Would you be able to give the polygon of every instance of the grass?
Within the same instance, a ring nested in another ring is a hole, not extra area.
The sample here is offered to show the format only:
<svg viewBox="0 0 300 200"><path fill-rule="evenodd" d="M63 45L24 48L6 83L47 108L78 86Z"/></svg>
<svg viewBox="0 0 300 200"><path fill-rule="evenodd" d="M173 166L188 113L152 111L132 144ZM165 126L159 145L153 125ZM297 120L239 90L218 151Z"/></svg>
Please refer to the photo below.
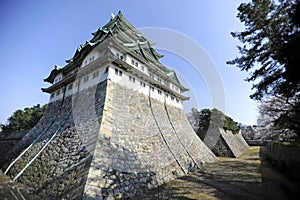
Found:
<svg viewBox="0 0 300 200"><path fill-rule="evenodd" d="M258 146L252 146L248 148L244 153L239 156L239 158L244 158L248 156L258 156L260 152L260 147Z"/></svg>

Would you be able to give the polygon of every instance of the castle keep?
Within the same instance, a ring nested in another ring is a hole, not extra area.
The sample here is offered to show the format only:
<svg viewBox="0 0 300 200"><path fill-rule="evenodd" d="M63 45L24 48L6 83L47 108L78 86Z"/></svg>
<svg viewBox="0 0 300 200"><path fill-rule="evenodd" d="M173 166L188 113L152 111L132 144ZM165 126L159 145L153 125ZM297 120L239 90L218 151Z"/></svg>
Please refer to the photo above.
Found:
<svg viewBox="0 0 300 200"><path fill-rule="evenodd" d="M154 43L146 38L124 18L120 11L117 16L113 17L107 24L93 33L93 38L78 48L72 59L68 60L66 66L61 68L56 66L45 80L52 85L47 88L42 88L43 92L50 93L49 108L35 127L11 150L3 160L5 173L32 189L39 196L55 199L59 198L74 199L104 199L108 197L119 199L133 196L135 191L145 188L153 188L182 175L209 162L213 162L216 158L209 148L198 138L188 122L183 110L183 101L188 100L183 94L187 89L179 81L174 71L169 69L158 61L162 56L153 49Z"/></svg>

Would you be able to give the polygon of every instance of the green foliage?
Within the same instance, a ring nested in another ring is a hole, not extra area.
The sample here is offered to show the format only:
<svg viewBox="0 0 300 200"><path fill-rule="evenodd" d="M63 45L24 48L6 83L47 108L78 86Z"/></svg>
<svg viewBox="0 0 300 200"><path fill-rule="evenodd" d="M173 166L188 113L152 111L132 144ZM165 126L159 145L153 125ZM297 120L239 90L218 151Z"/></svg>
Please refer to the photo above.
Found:
<svg viewBox="0 0 300 200"><path fill-rule="evenodd" d="M238 8L239 12L237 16L241 22L245 25L245 30L241 32L237 32L231 33L233 37L238 38L243 45L238 47L240 56L226 63L228 64L235 65L243 71L249 71L249 76L246 81L253 82L253 89L257 89L250 97L256 100L260 100L271 99L272 103L282 104L277 108L276 119L271 122L276 128L285 129L289 129L299 134L300 121L299 117L300 111L300 72L299 68L300 58L300 0L280 0L276 1L270 0L253 0L248 3L242 3ZM272 106L265 106L272 111ZM283 104L289 105L287 110ZM264 114L268 111L264 109ZM283 103L280 100L284 99ZM268 117L273 116L265 115Z"/></svg>
<svg viewBox="0 0 300 200"><path fill-rule="evenodd" d="M238 133L240 129L237 122L236 123L233 119L226 115L222 112L215 108L211 110L209 109L203 109L200 111L194 108L191 111L195 122L197 123L199 128L197 132L198 135L202 140L205 135L209 127L220 127L233 132L234 134Z"/></svg>
<svg viewBox="0 0 300 200"><path fill-rule="evenodd" d="M231 131L235 134L239 132L240 128L238 125L238 123L236 122L231 118L227 116L226 117L223 128L226 130L230 130Z"/></svg>
<svg viewBox="0 0 300 200"><path fill-rule="evenodd" d="M14 112L12 116L8 118L8 123L6 124L1 124L2 132L5 133L10 133L16 131L21 131L28 130L34 127L42 116L47 108L47 104L41 107L39 103L37 105L30 108L26 108L23 110L18 110Z"/></svg>
<svg viewBox="0 0 300 200"><path fill-rule="evenodd" d="M239 12L237 16L246 27L244 31L232 33L232 36L239 39L244 45L238 47L241 56L232 60L227 62L228 64L235 65L242 70L250 72L250 76L246 80L254 83L253 87L257 91L250 97L259 100L268 95L280 95L293 96L299 89L299 74L295 76L295 61L299 59L299 40L294 39L299 35L299 27L295 27L295 21L292 16L296 16L295 11L297 0L281 0L277 1L267 0L253 0L248 3L242 3L238 8ZM289 50L292 46L295 51L292 54ZM298 44L294 43L298 40Z"/></svg>

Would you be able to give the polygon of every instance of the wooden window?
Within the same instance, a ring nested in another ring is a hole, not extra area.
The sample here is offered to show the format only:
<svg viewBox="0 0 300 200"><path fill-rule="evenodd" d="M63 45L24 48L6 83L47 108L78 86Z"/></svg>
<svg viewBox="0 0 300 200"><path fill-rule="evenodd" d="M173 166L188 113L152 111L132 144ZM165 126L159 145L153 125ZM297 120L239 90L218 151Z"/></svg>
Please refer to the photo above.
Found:
<svg viewBox="0 0 300 200"><path fill-rule="evenodd" d="M129 80L133 82L134 84L135 82L135 77L129 76Z"/></svg>
<svg viewBox="0 0 300 200"><path fill-rule="evenodd" d="M163 94L162 93L162 91L161 90L157 90L159 95Z"/></svg>
<svg viewBox="0 0 300 200"><path fill-rule="evenodd" d="M54 93L51 93L50 99L51 98L55 97L54 96Z"/></svg>
<svg viewBox="0 0 300 200"><path fill-rule="evenodd" d="M174 97L172 96L171 95L171 100L174 101Z"/></svg>
<svg viewBox="0 0 300 200"><path fill-rule="evenodd" d="M56 93L56 96L60 95L60 91L59 89Z"/></svg>
<svg viewBox="0 0 300 200"><path fill-rule="evenodd" d="M122 76L122 71L117 69L115 69L115 74L119 76Z"/></svg>
<svg viewBox="0 0 300 200"><path fill-rule="evenodd" d="M84 82L83 80L84 83L88 82L89 78L89 76L85 76L87 77L84 77Z"/></svg>
<svg viewBox="0 0 300 200"><path fill-rule="evenodd" d="M140 85L143 87L147 86L146 85L143 81L140 81Z"/></svg>
<svg viewBox="0 0 300 200"><path fill-rule="evenodd" d="M151 91L155 92L154 91L154 87L152 86L150 86Z"/></svg>
<svg viewBox="0 0 300 200"><path fill-rule="evenodd" d="M138 67L138 62L135 62L135 66Z"/></svg>
<svg viewBox="0 0 300 200"><path fill-rule="evenodd" d="M134 65L135 61L133 60L131 60L131 64Z"/></svg>
<svg viewBox="0 0 300 200"><path fill-rule="evenodd" d="M141 66L141 70L144 71L144 66Z"/></svg>
<svg viewBox="0 0 300 200"><path fill-rule="evenodd" d="M68 89L69 90L71 90L73 88L73 84L71 84L73 83L69 84Z"/></svg>
<svg viewBox="0 0 300 200"><path fill-rule="evenodd" d="M94 56L93 56L89 58L89 62L90 62L94 61Z"/></svg>
<svg viewBox="0 0 300 200"><path fill-rule="evenodd" d="M99 76L99 71L95 71L93 74L93 78L95 78Z"/></svg>

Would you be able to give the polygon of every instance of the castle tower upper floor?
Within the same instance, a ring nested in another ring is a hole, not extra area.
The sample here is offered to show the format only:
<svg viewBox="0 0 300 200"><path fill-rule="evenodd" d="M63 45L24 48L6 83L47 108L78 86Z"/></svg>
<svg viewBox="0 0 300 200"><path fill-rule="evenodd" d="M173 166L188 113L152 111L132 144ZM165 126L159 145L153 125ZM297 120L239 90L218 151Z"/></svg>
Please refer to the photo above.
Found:
<svg viewBox="0 0 300 200"><path fill-rule="evenodd" d="M44 81L50 83L50 87L41 89L44 92L50 93L50 102L58 100L94 85L107 79L142 93L151 97L175 106L182 107L183 101L190 98L183 96L183 92L188 91L179 81L176 75L175 71L171 70L158 61L163 56L156 52L153 48L154 43L146 38L124 18L120 11L117 16L113 18L104 26L93 33L93 38L82 45L77 49L73 58L67 61L67 65L61 68L57 66L53 69L48 77Z"/></svg>

